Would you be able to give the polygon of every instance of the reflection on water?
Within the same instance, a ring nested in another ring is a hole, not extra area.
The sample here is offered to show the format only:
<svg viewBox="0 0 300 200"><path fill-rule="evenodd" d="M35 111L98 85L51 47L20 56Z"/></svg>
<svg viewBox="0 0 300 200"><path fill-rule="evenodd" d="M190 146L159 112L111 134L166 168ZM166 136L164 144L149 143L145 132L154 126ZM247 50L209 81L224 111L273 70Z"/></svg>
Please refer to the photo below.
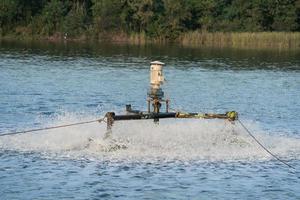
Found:
<svg viewBox="0 0 300 200"><path fill-rule="evenodd" d="M262 142L275 153L299 170L299 158L300 148L299 137L300 123L299 119L300 107L300 51L263 51L228 49L184 48L177 45L160 46L156 45L134 46L123 44L95 44L34 42L30 43L1 41L0 46L0 132L18 130L99 118L109 111L123 112L125 104L130 103L137 109L146 109L146 94L148 87L149 61L160 60L167 64L164 70L167 81L163 88L167 97L171 98L171 107L193 112L223 112L229 110L239 111L240 117ZM286 198L295 199L299 198L299 176L291 175L286 168L266 155L238 126L222 121L162 120L159 127L150 122L141 122L118 123L114 127L112 140L103 140L105 124L94 124L32 134L0 138L0 199L53 199L146 198L150 199L165 198L181 199L186 198L223 199Z"/></svg>
<svg viewBox="0 0 300 200"><path fill-rule="evenodd" d="M109 58L110 57L114 57L114 59L122 58L122 61L136 61L137 63L144 61L140 59L152 58L152 60L167 60L170 66L174 63L181 63L180 67L188 68L193 66L189 65L190 60L195 62L199 61L207 63L203 67L213 70L224 69L239 70L243 69L248 70L262 69L279 70L299 70L299 63L300 51L294 50L280 51L269 49L271 50L251 50L207 48L191 48L179 46L175 44L165 45L155 45L151 44L145 45L111 44L99 43L81 43L67 42L63 43L39 42L16 42L0 41L1 48L0 49L2 53L7 53L18 56L22 55L27 56L35 55L46 56L51 55L51 59L73 59L79 56L94 59L100 56ZM216 63L216 61L221 63Z"/></svg>

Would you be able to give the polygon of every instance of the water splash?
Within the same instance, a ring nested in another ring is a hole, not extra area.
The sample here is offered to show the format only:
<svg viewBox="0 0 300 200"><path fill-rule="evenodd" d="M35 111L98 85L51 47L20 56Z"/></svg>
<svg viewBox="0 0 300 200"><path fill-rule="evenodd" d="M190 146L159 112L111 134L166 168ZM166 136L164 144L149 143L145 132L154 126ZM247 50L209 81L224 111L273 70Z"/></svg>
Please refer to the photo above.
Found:
<svg viewBox="0 0 300 200"><path fill-rule="evenodd" d="M176 160L189 161L193 160L216 161L259 160L272 159L269 155L254 142L238 124L232 124L228 121L218 120L166 119L160 121L159 125L155 124L151 121L137 121L115 122L113 129L113 133L110 137L106 138L106 124L99 124L97 123L46 131L35 134L27 134L12 136L5 136L0 139L0 149L9 150L37 152L57 157L79 158L113 160L153 161L158 160ZM273 152L279 156L287 159L298 158L300 155L300 139L286 136L280 136L268 134L263 131L256 125L252 123L246 123L247 126L254 130L257 137L263 143ZM79 121L92 118L79 118L73 115L64 115L52 120L47 125L55 125Z"/></svg>

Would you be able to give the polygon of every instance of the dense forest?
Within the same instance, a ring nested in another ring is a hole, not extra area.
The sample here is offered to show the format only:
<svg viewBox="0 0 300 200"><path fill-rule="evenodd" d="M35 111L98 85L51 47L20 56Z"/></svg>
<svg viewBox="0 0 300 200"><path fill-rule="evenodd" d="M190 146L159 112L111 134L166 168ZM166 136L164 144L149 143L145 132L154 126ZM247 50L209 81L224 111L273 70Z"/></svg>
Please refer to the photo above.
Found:
<svg viewBox="0 0 300 200"><path fill-rule="evenodd" d="M10 34L32 36L43 36L47 37L55 35L62 37L76 38L83 36L91 38L96 38L103 36L108 36L113 33L134 34L142 34L149 38L161 38L171 40L178 38L183 33L197 30L207 32L253 32L282 31L291 32L300 31L300 0L1 0L0 9L1 36Z"/></svg>

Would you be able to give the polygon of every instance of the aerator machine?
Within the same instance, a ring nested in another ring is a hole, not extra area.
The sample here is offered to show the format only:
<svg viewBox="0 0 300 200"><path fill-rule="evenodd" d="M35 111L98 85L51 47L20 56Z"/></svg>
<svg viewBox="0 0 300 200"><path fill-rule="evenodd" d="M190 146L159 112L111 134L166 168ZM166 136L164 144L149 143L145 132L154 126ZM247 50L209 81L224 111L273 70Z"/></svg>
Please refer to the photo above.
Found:
<svg viewBox="0 0 300 200"><path fill-rule="evenodd" d="M174 112L169 112L170 108L170 99L164 99L164 93L161 86L164 82L163 69L164 63L157 61L153 61L155 62L151 62L150 69L150 87L147 94L147 111L143 111L137 110L132 109L131 105L126 105L126 114L122 115L118 115L113 112L106 112L107 124L107 134L111 133L112 127L115 121L132 120L140 120L153 119L155 123L159 123L159 119L166 118L193 118L200 119L198 118L207 119L223 119L228 120L232 122L238 119L238 113L234 111L230 111L223 114L201 113L196 113ZM165 105L165 112L160 112L163 104Z"/></svg>

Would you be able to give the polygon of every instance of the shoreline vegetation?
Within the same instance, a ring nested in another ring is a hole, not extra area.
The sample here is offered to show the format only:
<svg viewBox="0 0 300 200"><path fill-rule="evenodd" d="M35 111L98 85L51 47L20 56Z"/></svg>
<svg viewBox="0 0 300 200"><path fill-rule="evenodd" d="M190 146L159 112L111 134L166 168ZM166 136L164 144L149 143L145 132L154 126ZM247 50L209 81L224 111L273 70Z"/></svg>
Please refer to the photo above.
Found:
<svg viewBox="0 0 300 200"><path fill-rule="evenodd" d="M22 34L20 35L12 35L0 36L0 40L15 41L44 41L58 43L67 42L67 41L80 43L85 42L102 42L121 43L137 45L156 44L163 44L174 43L182 46L191 47L204 47L225 48L248 49L261 49L294 50L300 50L300 32L224 32L213 32L215 33L207 32L195 31L191 32L182 33L176 40L170 41L163 38L150 38L143 34L135 33L131 34L121 33L107 33L96 37L89 37L85 35L81 35L80 37L74 37L70 38L61 33L57 33L51 36L30 36Z"/></svg>
<svg viewBox="0 0 300 200"><path fill-rule="evenodd" d="M221 47L239 48L252 49L300 49L300 32L243 32L239 33L235 32L223 33L224 32L209 33L193 32L189 33L183 34L181 41L182 45L197 46L202 45L206 46Z"/></svg>
<svg viewBox="0 0 300 200"><path fill-rule="evenodd" d="M241 0L62 0L2 0L0 7L0 40L35 40L57 42L71 41L76 42L106 42L136 44L141 45L151 43L159 44L174 43L184 46L201 47L222 47L256 49L300 49L300 0L283 0L279 1L267 0L255 0L251 1Z"/></svg>

